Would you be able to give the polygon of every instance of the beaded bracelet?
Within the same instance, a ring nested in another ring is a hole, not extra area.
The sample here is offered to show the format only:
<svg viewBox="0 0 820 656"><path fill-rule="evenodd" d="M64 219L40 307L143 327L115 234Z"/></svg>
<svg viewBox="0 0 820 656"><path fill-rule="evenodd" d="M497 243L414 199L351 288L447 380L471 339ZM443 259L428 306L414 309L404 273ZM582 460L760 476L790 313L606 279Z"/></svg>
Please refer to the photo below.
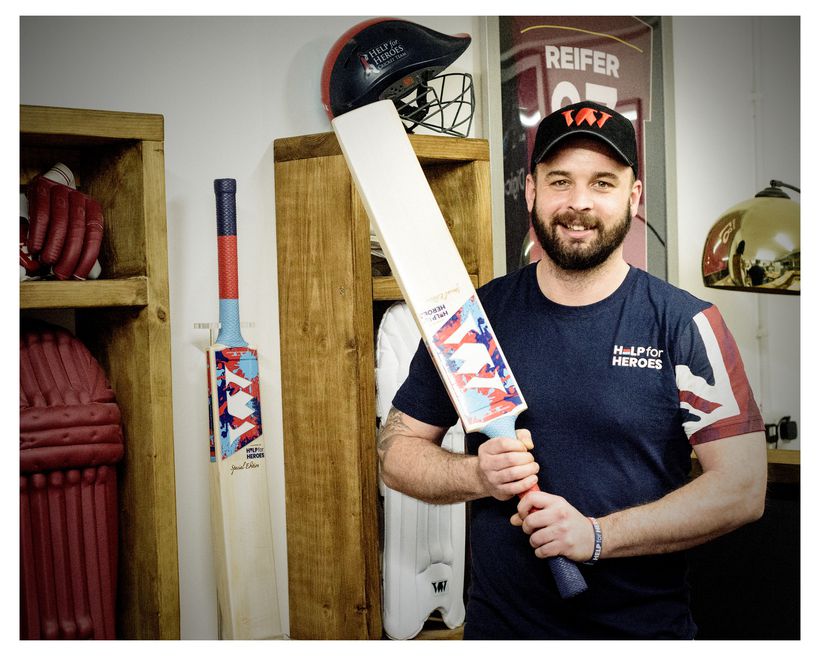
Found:
<svg viewBox="0 0 820 656"><path fill-rule="evenodd" d="M594 533L594 548L592 556L589 560L584 563L591 565L598 561L602 551L602 534L600 526L597 520L592 517L588 517L593 527Z"/></svg>

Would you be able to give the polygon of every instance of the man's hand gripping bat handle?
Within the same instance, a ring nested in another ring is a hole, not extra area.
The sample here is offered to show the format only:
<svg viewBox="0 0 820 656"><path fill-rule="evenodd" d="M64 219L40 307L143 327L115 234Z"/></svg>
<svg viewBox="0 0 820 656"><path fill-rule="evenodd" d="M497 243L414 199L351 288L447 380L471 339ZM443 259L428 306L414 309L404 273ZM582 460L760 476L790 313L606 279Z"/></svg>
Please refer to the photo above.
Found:
<svg viewBox="0 0 820 656"><path fill-rule="evenodd" d="M560 595L564 599L573 597L587 590L587 585L576 564L564 556L548 557L548 563L553 575ZM480 431L491 438L502 437L515 437L515 415L507 415L494 420ZM537 484L530 489L519 495L519 499L531 492L540 490Z"/></svg>

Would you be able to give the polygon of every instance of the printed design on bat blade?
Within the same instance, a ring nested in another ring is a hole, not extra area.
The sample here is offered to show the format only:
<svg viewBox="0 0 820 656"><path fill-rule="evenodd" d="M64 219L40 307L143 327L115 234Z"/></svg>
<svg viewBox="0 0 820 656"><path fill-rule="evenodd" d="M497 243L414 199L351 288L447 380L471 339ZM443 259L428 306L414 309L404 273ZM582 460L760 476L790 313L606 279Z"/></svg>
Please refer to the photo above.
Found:
<svg viewBox="0 0 820 656"><path fill-rule="evenodd" d="M471 296L464 304L433 336L433 343L437 357L443 360L455 385L453 392L460 397L460 403L469 415L469 423L486 422L508 413L524 403L515 381L503 358L483 309L475 296Z"/></svg>
<svg viewBox="0 0 820 656"><path fill-rule="evenodd" d="M227 348L215 353L217 384L220 446L223 459L229 457L262 435L259 387L258 361L254 350L246 348ZM263 453L260 449L254 453L255 457L263 457Z"/></svg>

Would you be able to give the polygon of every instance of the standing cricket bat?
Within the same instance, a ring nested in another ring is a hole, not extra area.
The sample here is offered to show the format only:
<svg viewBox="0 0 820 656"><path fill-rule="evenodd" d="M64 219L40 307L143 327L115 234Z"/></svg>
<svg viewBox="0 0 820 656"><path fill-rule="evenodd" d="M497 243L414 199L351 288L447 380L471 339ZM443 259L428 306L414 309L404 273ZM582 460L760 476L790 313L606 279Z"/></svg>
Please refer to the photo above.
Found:
<svg viewBox="0 0 820 656"><path fill-rule="evenodd" d="M208 350L209 403L211 416L210 463L211 520L217 583L219 639L260 639L278 637L281 633L276 583L266 464L263 440L257 352L243 339L240 331L235 206L236 180L215 179L219 281L219 307L220 327L216 342Z"/></svg>
<svg viewBox="0 0 820 656"><path fill-rule="evenodd" d="M370 104L335 118L332 124L360 195L403 296L412 311L422 335L466 432L481 432L490 437L515 437L515 418L527 407L499 345L392 101L386 100ZM549 563L561 596L567 598L585 591L586 584L575 563L563 557L554 557Z"/></svg>

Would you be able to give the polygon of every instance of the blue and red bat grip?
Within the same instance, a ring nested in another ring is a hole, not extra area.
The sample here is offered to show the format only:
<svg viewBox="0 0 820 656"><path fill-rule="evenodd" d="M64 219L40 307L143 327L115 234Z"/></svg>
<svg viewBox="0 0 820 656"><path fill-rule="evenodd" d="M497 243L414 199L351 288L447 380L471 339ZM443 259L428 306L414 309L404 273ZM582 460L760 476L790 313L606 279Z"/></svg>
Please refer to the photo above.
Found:
<svg viewBox="0 0 820 656"><path fill-rule="evenodd" d="M558 590L561 597L565 599L573 597L587 590L587 585L577 565L572 561L562 556L555 556L547 559ZM480 431L491 438L515 436L515 415L507 415L494 420ZM522 498L530 492L540 490L537 485L518 496Z"/></svg>
<svg viewBox="0 0 820 656"><path fill-rule="evenodd" d="M220 330L216 341L226 346L238 347L247 345L240 332L236 217L236 179L217 179L213 181L216 200L217 248L218 261Z"/></svg>

